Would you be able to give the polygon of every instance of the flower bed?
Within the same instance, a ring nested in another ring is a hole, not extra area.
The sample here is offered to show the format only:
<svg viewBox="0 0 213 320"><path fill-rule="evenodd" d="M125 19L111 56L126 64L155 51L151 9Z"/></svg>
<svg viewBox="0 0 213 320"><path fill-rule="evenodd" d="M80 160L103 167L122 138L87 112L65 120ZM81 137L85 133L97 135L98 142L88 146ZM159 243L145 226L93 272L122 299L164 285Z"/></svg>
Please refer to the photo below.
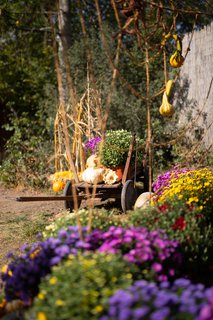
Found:
<svg viewBox="0 0 213 320"><path fill-rule="evenodd" d="M81 241L76 227L69 227L67 230L63 229L59 230L57 238L48 238L47 240L41 241L35 244L30 248L24 248L24 254L19 257L13 257L11 263L3 270L2 279L5 285L5 296L8 302L20 298L26 305L30 304L32 300L38 293L38 287L42 278L51 272L51 268L59 263L71 254L77 254L78 251L96 251L122 254L125 260L138 265L145 278L149 278L159 280L162 278L167 279L174 276L181 263L181 255L180 255L177 241L169 240L163 231L148 232L145 228L132 228L126 229L111 227L106 233L96 229L89 235L85 235L85 239Z"/></svg>
<svg viewBox="0 0 213 320"><path fill-rule="evenodd" d="M87 225L89 220L88 211L84 209L78 213L66 215L50 225L44 233L44 238L30 246L23 246L21 255L15 256L11 255L9 264L3 268L1 276L3 284L3 289L0 296L0 317L8 310L10 305L19 307L28 306L23 312L21 319L53 320L84 319L99 319L104 320L115 319L180 319L211 320L213 316L212 302L213 296L213 287L208 289L205 287L213 285L210 277L201 283L197 272L193 278L189 266L208 276L204 266L211 268L213 241L211 206L212 172L205 169L194 170L183 169L182 172L167 174L167 180L160 184L161 191L158 195L157 202L152 206L142 210L136 210L125 216L114 215L104 210L93 210L93 229L91 233L87 233ZM76 214L78 214L82 225L82 232L75 226ZM199 201L190 201L190 192L193 199L197 196Z"/></svg>

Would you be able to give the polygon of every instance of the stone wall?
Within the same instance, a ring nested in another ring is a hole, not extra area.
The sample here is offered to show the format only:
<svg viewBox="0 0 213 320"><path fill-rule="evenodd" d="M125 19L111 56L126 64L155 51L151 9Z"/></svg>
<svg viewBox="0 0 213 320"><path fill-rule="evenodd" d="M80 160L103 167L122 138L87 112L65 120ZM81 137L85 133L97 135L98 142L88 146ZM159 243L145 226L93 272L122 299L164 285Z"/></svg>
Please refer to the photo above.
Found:
<svg viewBox="0 0 213 320"><path fill-rule="evenodd" d="M207 114L206 123L202 123L201 116L198 120L200 125L205 126L203 131L207 131L204 138L204 142L208 148L213 142L213 74L213 21L210 25L205 27L199 31L195 31L192 40L189 51L184 64L181 69L181 78L182 80L187 78L189 82L189 86L188 99L192 99L198 107L198 109L203 111ZM191 34L186 34L183 40L183 56L190 42ZM208 100L206 98L208 94Z"/></svg>

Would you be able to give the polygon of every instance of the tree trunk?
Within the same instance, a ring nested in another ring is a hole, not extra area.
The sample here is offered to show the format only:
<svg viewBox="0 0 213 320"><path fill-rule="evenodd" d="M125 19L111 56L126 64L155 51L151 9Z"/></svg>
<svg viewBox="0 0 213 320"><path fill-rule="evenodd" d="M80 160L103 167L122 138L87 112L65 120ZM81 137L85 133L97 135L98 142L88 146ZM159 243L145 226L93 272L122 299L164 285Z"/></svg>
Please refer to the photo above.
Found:
<svg viewBox="0 0 213 320"><path fill-rule="evenodd" d="M69 48L71 45L72 36L71 31L71 22L70 24L71 18L71 0L59 0L59 6L58 10L59 12L58 16L59 20L59 28L60 36L62 37L62 41L65 43L67 48Z"/></svg>

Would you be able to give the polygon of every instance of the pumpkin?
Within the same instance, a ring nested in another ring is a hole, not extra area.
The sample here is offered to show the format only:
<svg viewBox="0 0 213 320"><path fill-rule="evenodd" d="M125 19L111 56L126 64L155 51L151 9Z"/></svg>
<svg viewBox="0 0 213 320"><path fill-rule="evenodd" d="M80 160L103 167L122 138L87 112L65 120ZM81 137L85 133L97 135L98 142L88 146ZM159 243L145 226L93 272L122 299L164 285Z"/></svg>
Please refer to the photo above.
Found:
<svg viewBox="0 0 213 320"><path fill-rule="evenodd" d="M82 174L81 177L82 181L86 182L90 184L92 184L99 183L103 181L103 177L104 169L102 168L96 168L90 167L86 169L85 169Z"/></svg>
<svg viewBox="0 0 213 320"><path fill-rule="evenodd" d="M141 194L140 195L137 199L134 206L134 209L138 209L143 207L143 208L149 205L150 203L150 201L154 194L149 192L145 192Z"/></svg>
<svg viewBox="0 0 213 320"><path fill-rule="evenodd" d="M64 182L60 181L55 181L52 186L52 188L54 192L58 192L62 190L64 188L65 184Z"/></svg>
<svg viewBox="0 0 213 320"><path fill-rule="evenodd" d="M117 181L118 177L115 171L110 169L105 169L104 173L103 178L105 184L111 185Z"/></svg>

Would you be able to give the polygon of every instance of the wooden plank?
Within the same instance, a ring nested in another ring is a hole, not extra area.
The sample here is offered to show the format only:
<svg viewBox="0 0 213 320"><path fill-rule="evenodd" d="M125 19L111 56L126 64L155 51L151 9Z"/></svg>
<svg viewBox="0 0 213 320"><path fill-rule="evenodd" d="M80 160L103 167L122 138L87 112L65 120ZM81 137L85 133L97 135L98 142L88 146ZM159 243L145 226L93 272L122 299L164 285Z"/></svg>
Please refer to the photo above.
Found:
<svg viewBox="0 0 213 320"><path fill-rule="evenodd" d="M18 197L17 196L16 201L21 202L41 201L74 201L74 196L21 196L23 197ZM96 193L93 197L94 198L119 198L121 193L119 192L115 193L112 191L111 193L110 189L108 194L104 193ZM86 194L81 194L83 195L77 195L78 200L89 199L91 199L92 197L92 195L87 196Z"/></svg>
<svg viewBox="0 0 213 320"><path fill-rule="evenodd" d="M23 197L18 197L17 196L16 201L22 202L39 201L70 201L74 201L74 197L72 196L28 196L30 197L27 196ZM76 196L80 199L84 199L86 197L83 195L79 196Z"/></svg>
<svg viewBox="0 0 213 320"><path fill-rule="evenodd" d="M121 182L110 185L104 184L99 184L95 185L86 183L85 182L81 182L81 183L75 185L76 188L80 190L87 188L91 189L96 188L96 189L101 191L102 190L119 189L121 186Z"/></svg>

